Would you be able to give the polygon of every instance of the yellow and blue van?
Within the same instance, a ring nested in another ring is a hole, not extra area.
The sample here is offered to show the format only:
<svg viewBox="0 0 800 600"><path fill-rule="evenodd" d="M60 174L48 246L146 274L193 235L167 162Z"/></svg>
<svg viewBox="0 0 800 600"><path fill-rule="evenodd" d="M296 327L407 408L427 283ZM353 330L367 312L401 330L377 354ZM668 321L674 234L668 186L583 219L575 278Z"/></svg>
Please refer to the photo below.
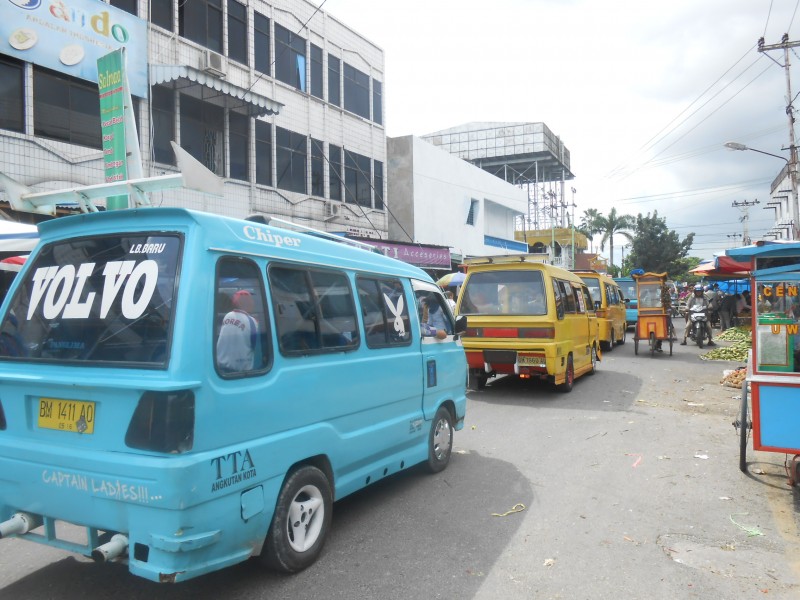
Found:
<svg viewBox="0 0 800 600"><path fill-rule="evenodd" d="M612 351L615 345L625 343L627 326L626 319L626 307L620 287L611 277L593 270L574 270L573 272L579 276L588 287L593 299L599 327L599 338L601 349L605 351Z"/></svg>
<svg viewBox="0 0 800 600"><path fill-rule="evenodd" d="M470 388L482 389L489 378L498 375L510 375L525 379L534 378L550 380L561 391L570 392L577 377L595 372L600 357L597 319L593 301L587 286L578 276L566 270L542 262L538 255L509 255L469 259L465 261L467 272L457 304L457 314L467 317L467 327L463 342L469 368Z"/></svg>
<svg viewBox="0 0 800 600"><path fill-rule="evenodd" d="M16 537L92 556L98 561L125 561L133 574L158 582L178 582L257 556L279 571L296 572L318 557L331 525L332 502L420 462L436 473L449 464L454 431L464 427L466 364L458 326L442 293L427 274L413 266L358 247L283 227L172 208L146 208L92 213L56 219L40 225L41 240L14 283L0 313L0 537ZM58 521L77 525L85 531L85 544L59 537ZM441 311L434 326L420 316Z"/></svg>

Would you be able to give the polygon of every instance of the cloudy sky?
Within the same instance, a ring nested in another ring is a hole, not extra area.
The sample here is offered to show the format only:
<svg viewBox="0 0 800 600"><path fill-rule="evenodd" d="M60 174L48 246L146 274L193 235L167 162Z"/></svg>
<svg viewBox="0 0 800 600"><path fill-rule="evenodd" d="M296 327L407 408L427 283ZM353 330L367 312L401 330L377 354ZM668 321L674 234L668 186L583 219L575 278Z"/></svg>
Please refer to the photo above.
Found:
<svg viewBox="0 0 800 600"><path fill-rule="evenodd" d="M749 233L756 240L773 226L775 211L766 208L771 183L785 163L772 156L724 149L723 143L733 141L788 158L789 128L786 112L786 81L782 51L757 52L757 40L763 36L767 45L779 43L785 32L791 41L800 40L799 0L490 0L405 0L400 3L370 0L325 0L322 7L385 50L385 119L388 136L421 135L472 121L544 122L570 149L577 217L587 208L630 214L658 212L681 237L696 232L692 255L706 258L740 243L745 212L731 204L759 200L747 213ZM800 48L790 51L793 96L800 92ZM615 240L615 262L619 262L622 239Z"/></svg>

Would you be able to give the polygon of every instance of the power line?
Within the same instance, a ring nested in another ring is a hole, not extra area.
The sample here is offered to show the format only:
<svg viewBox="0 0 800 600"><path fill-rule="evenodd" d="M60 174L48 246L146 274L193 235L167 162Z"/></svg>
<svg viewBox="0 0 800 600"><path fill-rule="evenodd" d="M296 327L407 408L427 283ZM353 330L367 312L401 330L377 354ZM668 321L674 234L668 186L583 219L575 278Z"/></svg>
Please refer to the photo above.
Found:
<svg viewBox="0 0 800 600"><path fill-rule="evenodd" d="M637 167L621 177L623 179L631 175L635 172L655 159L684 138L720 110L748 87L771 68L769 64L765 69L758 74L732 96L726 100L711 112L665 147L643 163ZM690 116L694 116L699 110L705 106L725 89L734 82L732 81L700 107ZM681 123L681 125L689 119L688 118ZM661 141L667 137L665 135ZM755 62L750 65L755 65Z"/></svg>
<svg viewBox="0 0 800 600"><path fill-rule="evenodd" d="M677 125L673 127L662 136L661 135L664 131L669 129L672 125L713 88L729 73L753 50L752 45L740 58L709 86L694 100L675 117L638 149L634 154L638 155L651 149L666 138L671 132L684 123L728 87L731 85L757 62L757 60L750 64L747 68L707 101L690 114ZM620 164L605 176L609 178L624 170L627 163Z"/></svg>

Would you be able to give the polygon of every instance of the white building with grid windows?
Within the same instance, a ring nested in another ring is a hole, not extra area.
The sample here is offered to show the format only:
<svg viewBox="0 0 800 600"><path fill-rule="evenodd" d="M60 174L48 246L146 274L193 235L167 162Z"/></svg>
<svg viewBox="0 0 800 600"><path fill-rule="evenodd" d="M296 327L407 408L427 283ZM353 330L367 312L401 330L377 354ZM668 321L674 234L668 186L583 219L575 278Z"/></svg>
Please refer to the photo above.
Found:
<svg viewBox="0 0 800 600"><path fill-rule="evenodd" d="M98 0L8 0L0 5L0 37L10 43L0 47L0 171L37 191L101 183L104 179L96 57L124 46L145 177L175 172L175 158L168 142L174 140L224 180L225 196L218 198L184 190L159 192L151 197L153 204L192 208L235 217L262 214L278 216L319 229L385 238L388 225L384 204L386 147L383 113L384 54L381 49L315 5L302 0L112 0L107 4Z"/></svg>

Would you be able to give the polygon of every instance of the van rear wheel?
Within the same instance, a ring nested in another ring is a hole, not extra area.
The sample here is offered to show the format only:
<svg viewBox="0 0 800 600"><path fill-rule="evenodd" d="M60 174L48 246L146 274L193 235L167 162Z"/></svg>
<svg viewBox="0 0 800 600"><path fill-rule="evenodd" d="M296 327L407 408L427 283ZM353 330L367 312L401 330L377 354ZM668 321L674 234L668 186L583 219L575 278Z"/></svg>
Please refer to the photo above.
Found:
<svg viewBox="0 0 800 600"><path fill-rule="evenodd" d="M569 393L573 389L574 381L574 372L573 357L571 353L567 356L567 362L565 374L565 382L557 386L557 390L563 393Z"/></svg>
<svg viewBox="0 0 800 600"><path fill-rule="evenodd" d="M485 386L488 379L488 375L481 370L477 369L470 369L468 376L468 386L470 390L474 390L476 391L484 389Z"/></svg>
<svg viewBox="0 0 800 600"><path fill-rule="evenodd" d="M322 550L330 526L332 513L332 492L330 483L324 472L313 466L305 465L290 473L285 482L278 497L274 514L261 556L263 561L270 567L280 572L291 573L297 572L311 565L318 557Z"/></svg>
<svg viewBox="0 0 800 600"><path fill-rule="evenodd" d="M449 410L442 405L437 411L434 418L429 435L429 444L427 464L428 470L432 473L437 473L445 469L449 463L452 450L452 445L454 433L453 419Z"/></svg>

